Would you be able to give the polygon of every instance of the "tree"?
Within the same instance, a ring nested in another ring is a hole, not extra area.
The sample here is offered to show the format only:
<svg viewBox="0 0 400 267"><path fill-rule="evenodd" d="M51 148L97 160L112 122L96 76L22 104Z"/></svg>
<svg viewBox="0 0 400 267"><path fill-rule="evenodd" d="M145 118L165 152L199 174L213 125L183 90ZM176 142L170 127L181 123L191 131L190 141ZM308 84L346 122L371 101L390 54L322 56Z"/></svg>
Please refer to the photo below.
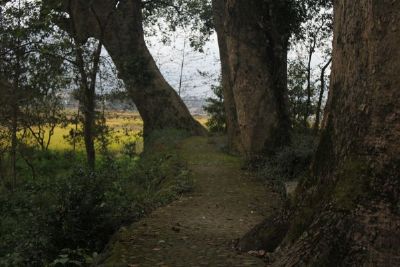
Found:
<svg viewBox="0 0 400 267"><path fill-rule="evenodd" d="M130 95L137 107L144 122L144 133L147 137L152 131L168 128L175 128L188 131L194 134L205 134L205 129L191 117L187 108L174 90L163 78L146 46L144 39L142 7L144 3L138 0L124 1L91 1L72 0L70 1L44 1L53 9L66 12L73 17L77 36L81 42L91 37L100 40L103 33L103 44L113 60L119 73L119 77L123 80ZM67 17L58 17L58 24L67 31L71 32Z"/></svg>
<svg viewBox="0 0 400 267"><path fill-rule="evenodd" d="M328 2L321 7L320 5L313 2L307 4L307 20L302 26L302 32L300 38L302 44L305 48L307 56L306 62L307 80L307 96L306 109L304 115L303 122L305 127L308 127L308 120L314 109L312 107L313 88L312 73L312 61L318 50L323 50L320 52L327 54L331 54L330 43L331 45L332 29L332 11L331 2ZM327 67L325 67L324 72L325 72Z"/></svg>
<svg viewBox="0 0 400 267"><path fill-rule="evenodd" d="M75 56L75 64L79 78L79 93L78 91L80 107L83 114L83 134L85 146L88 165L92 170L95 168L95 163L96 155L94 139L95 135L96 109L96 86L100 65L100 58L103 45L101 39L96 43L89 43L86 47L80 43L76 34L74 17L71 17L72 39ZM86 60L89 56L90 60Z"/></svg>
<svg viewBox="0 0 400 267"><path fill-rule="evenodd" d="M287 53L290 36L299 23L299 7L295 1L254 1L214 0L214 16L215 24L219 38L222 66L222 72L228 119L228 130L232 140L239 134L241 150L250 157L264 153L273 153L276 149L285 145L290 139L290 124L287 103ZM239 131L233 128L238 127Z"/></svg>
<svg viewBox="0 0 400 267"><path fill-rule="evenodd" d="M317 48L321 48L330 36L331 0L283 1L245 1L213 0L214 22L218 37L222 67L222 76L227 117L228 134L231 145L248 154L272 153L289 142L290 138L290 124L287 99L287 53L290 39L291 43L298 43L301 39L307 46L307 81L306 85L307 97L303 119L308 118L311 111L311 102L313 83L311 79L311 62ZM249 105L250 101L255 104Z"/></svg>
<svg viewBox="0 0 400 267"><path fill-rule="evenodd" d="M23 44L27 39L27 33L26 28L22 26L22 20L24 15L24 11L21 7L21 2L12 4L7 8L1 7L0 23L2 27L1 38L1 63L0 76L3 77L2 90L4 108L3 109L4 113L3 115L2 126L7 128L10 134L10 154L12 173L12 188L16 188L17 176L17 160L18 138L17 134L19 129L20 119L21 114L20 109L21 104L26 100L23 95L22 74L25 68L23 60L26 48Z"/></svg>
<svg viewBox="0 0 400 267"><path fill-rule="evenodd" d="M4 127L5 124L4 117L0 120L0 180L4 180L5 179L4 168L4 161L7 151L9 151L9 140L10 140L8 128ZM7 99L7 93L9 86L9 85L5 80L5 79L0 77L0 114L5 114L6 111L5 108L6 107L5 102Z"/></svg>
<svg viewBox="0 0 400 267"><path fill-rule="evenodd" d="M231 150L241 150L240 130L237 116L236 105L234 96L233 91L233 83L230 72L230 66L228 50L227 43L227 37L225 33L226 7L226 1L216 0L212 0L213 10L213 15L215 28L217 32L221 64L222 82L222 91L224 99L224 103L226 118L226 125L229 145Z"/></svg>
<svg viewBox="0 0 400 267"><path fill-rule="evenodd" d="M8 146L7 142L9 139L8 135L7 137L7 132L2 129L0 129L0 181L3 181L3 183L5 178L4 169L4 165L3 167L4 162L4 158L7 150L8 150Z"/></svg>
<svg viewBox="0 0 400 267"><path fill-rule="evenodd" d="M30 105L23 108L23 114L29 114L29 116L25 116L21 118L22 126L26 131L26 138L30 137L39 146L41 150L46 151L49 149L56 127L63 126L67 120L65 115L63 106L60 98L51 92L49 95L39 95L31 100Z"/></svg>
<svg viewBox="0 0 400 267"><path fill-rule="evenodd" d="M63 60L49 55L60 49L58 44L53 46L49 40L52 30L46 19L40 20L38 3L34 1L20 0L16 1L9 1L1 7L0 26L0 76L2 80L1 93L3 97L2 104L0 126L8 130L10 139L10 155L13 185L15 188L17 177L17 155L22 138L26 136L18 133L26 133L30 129L39 145L45 147L44 138L46 129L42 126L49 123L54 125L54 117L49 114L60 115L58 111L54 113L60 107L60 103L56 101L59 90L65 83L61 77L63 73ZM38 133L34 128L40 128ZM48 77L53 77L49 82Z"/></svg>
<svg viewBox="0 0 400 267"><path fill-rule="evenodd" d="M326 79L326 72L328 68L332 62L332 57L330 57L327 62L323 65L321 69L320 82L320 93L319 91L318 101L316 109L316 117L314 125L314 127L313 127L316 132L319 131L320 127L321 120L322 104L325 92L327 86Z"/></svg>
<svg viewBox="0 0 400 267"><path fill-rule="evenodd" d="M315 115L315 121L313 125L314 133L318 133L320 124L322 111L326 98L326 93L328 85L329 77L326 75L331 63L331 59L317 67L309 69L301 55L296 58L288 61L288 85L289 107L289 113L293 129L303 131L309 129L309 117ZM320 72L319 79L314 78L314 79L309 78L309 72L313 73L312 77L316 77L317 71ZM311 113L309 112L315 110L316 111Z"/></svg>
<svg viewBox="0 0 400 267"><path fill-rule="evenodd" d="M305 114L307 102L307 69L302 60L298 58L294 60L289 60L288 65L288 90L289 108L289 112L292 125L293 128L301 128L303 125L303 121Z"/></svg>
<svg viewBox="0 0 400 267"><path fill-rule="evenodd" d="M59 48L60 43L55 40L55 36L51 35L53 40L48 43L43 42L30 49L30 55L27 59L27 72L29 76L27 83L27 88L24 93L28 100L26 105L21 106L21 129L23 130L24 142L32 146L37 146L44 151L49 149L56 127L60 126L64 126L67 120L64 112L64 108L60 94L69 83L67 67L62 58L52 56L55 53L59 53L64 50ZM45 26L42 30L46 31L48 30ZM45 34L53 34L49 32Z"/></svg>
<svg viewBox="0 0 400 267"><path fill-rule="evenodd" d="M212 90L214 93L216 97L207 99L207 104L208 105L204 106L204 109L207 113L209 115L209 119L206 124L210 131L213 132L222 133L226 133L227 129L226 124L226 114L224 106L224 102L222 86L212 86Z"/></svg>
<svg viewBox="0 0 400 267"><path fill-rule="evenodd" d="M331 85L321 138L313 166L313 176L303 180L297 189L295 198L289 209L258 227L259 238L256 246L267 247L272 252L279 246L271 258L271 266L400 266L400 251L398 245L400 241L400 218L398 210L400 190L400 140L399 136L400 124L398 107L400 106L399 75L400 66L398 60L400 53L399 45L400 37L397 31L400 25L400 2L396 1L387 2L349 1L341 0L334 3L334 26L333 63ZM269 230L262 233L262 229L266 230L269 222Z"/></svg>
<svg viewBox="0 0 400 267"><path fill-rule="evenodd" d="M2 120L1 119L2 126L8 130L10 138L10 146L9 157L11 161L12 185L13 190L16 186L17 180L17 156L19 139L18 132L21 129L22 107L26 105L28 100L27 88L27 82L30 77L26 74L28 67L28 59L31 49L36 45L36 40L31 38L38 30L28 26L30 21L29 15L34 16L33 11L27 7L26 3L21 1L14 2L9 0L0 8L0 25L1 23L0 42L1 51L0 58L0 75L3 79L1 88L3 97ZM30 4L31 7L35 4Z"/></svg>

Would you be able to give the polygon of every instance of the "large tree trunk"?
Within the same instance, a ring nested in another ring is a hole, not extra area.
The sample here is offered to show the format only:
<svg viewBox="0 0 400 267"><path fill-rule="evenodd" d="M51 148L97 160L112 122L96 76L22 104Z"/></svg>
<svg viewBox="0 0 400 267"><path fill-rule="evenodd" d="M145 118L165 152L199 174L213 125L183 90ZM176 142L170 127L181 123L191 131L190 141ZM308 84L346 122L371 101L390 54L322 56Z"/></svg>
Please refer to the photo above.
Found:
<svg viewBox="0 0 400 267"><path fill-rule="evenodd" d="M214 0L214 7L217 11L215 17L216 24L220 42L221 58L223 65L224 86L228 100L227 112L230 113L236 107L236 114L232 114L232 119L236 116L240 132L241 146L249 158L265 152L272 152L288 142L290 125L287 107L287 53L289 32L286 27L282 27L278 11L285 5L279 1L258 1Z"/></svg>
<svg viewBox="0 0 400 267"><path fill-rule="evenodd" d="M137 107L144 122L144 132L145 136L156 130L174 128L188 131L194 134L204 134L205 130L198 122L193 119L185 105L173 88L165 81L154 61L145 44L142 23L141 4L140 0L121 1L101 0L90 1L76 0L64 1L64 9L73 14L74 21L78 35L83 40L92 37L101 40L112 58L118 70L120 77L124 81L129 93Z"/></svg>
<svg viewBox="0 0 400 267"><path fill-rule="evenodd" d="M223 91L225 111L226 111L226 118L228 137L229 143L231 150L241 150L240 142L240 131L237 116L236 107L233 90L233 80L231 76L230 69L229 57L228 53L227 42L225 31L225 22L226 12L225 8L226 4L226 0L213 0L213 14L214 22L218 37L218 42L220 55Z"/></svg>
<svg viewBox="0 0 400 267"><path fill-rule="evenodd" d="M270 258L273 266L400 266L400 90L400 47L400 1L361 1L339 0L334 3L335 11L333 63L331 87L324 123L324 127L313 169L313 178L304 180L297 190L296 205L288 219L289 225L287 234L279 248Z"/></svg>

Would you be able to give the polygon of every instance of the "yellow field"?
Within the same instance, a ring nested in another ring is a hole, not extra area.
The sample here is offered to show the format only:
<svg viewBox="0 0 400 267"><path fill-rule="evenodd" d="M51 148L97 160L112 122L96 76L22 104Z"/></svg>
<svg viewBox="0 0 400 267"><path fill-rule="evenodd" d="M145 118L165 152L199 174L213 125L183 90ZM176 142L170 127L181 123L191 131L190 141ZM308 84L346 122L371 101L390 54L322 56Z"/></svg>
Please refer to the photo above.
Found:
<svg viewBox="0 0 400 267"><path fill-rule="evenodd" d="M136 141L140 144L141 143L137 135L142 131L143 127L143 122L140 117L139 113L125 112L109 112L105 114L107 119L106 122L107 126L109 126L112 131L111 136L111 141L109 149L113 151L117 151L121 149L125 143ZM56 128L50 144L49 149L62 151L65 150L71 150L72 146L65 138L69 133L71 129L75 129L75 125L69 125L65 128L59 127ZM83 146L82 142L77 144L77 150L83 150Z"/></svg>
<svg viewBox="0 0 400 267"><path fill-rule="evenodd" d="M143 122L139 114L135 112L124 112L106 112L106 119L107 117L106 123L112 130L111 138L111 142L109 148L112 151L117 151L121 150L124 144L131 142L136 141L138 146L137 149L140 150L142 149L142 142L138 135L143 129ZM72 145L67 142L64 137L68 135L71 129L75 129L75 125L70 125L65 128L60 127L56 128L50 144L49 149L61 151L66 150L72 150ZM207 116L195 116L195 119L204 125L207 121ZM77 147L78 150L83 150L83 144L78 144Z"/></svg>

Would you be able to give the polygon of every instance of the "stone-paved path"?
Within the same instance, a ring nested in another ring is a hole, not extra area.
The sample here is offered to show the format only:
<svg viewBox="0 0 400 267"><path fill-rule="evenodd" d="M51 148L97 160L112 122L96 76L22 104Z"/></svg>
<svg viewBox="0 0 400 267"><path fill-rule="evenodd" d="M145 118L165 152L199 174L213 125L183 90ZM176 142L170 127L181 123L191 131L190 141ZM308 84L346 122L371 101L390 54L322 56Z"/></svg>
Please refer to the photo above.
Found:
<svg viewBox="0 0 400 267"><path fill-rule="evenodd" d="M274 193L270 192L258 181L240 169L241 163L240 159L220 152L207 138L195 137L184 141L181 148L183 157L187 160L195 179L194 189L193 193L157 210L147 217L129 227L119 234L103 266L155 267L159 266L168 267L224 266L229 267L264 266L263 261L248 254L239 254L231 248L234 240L240 237L270 213L278 206L277 197Z"/></svg>

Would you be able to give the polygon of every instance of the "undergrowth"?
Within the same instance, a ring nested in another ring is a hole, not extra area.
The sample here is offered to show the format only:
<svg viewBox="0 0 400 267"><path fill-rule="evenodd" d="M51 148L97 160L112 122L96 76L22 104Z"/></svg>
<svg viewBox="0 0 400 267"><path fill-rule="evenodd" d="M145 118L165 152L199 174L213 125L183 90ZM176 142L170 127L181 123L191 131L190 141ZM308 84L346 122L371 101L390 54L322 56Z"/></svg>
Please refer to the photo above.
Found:
<svg viewBox="0 0 400 267"><path fill-rule="evenodd" d="M272 190L280 194L281 198L287 201L287 182L297 182L310 176L311 164L315 154L316 144L316 136L310 131L301 130L303 131L296 131L292 136L292 140L290 145L281 148L273 154L269 154L266 156L257 157L255 160L246 162L246 166L245 167L255 172L260 180L264 181Z"/></svg>
<svg viewBox="0 0 400 267"><path fill-rule="evenodd" d="M141 157L118 156L114 157L107 156L99 159L97 171L92 172L81 166L76 159L72 159L69 153L53 152L35 157L40 163L35 164L37 167L34 180L30 174L20 178L18 188L12 192L3 185L0 189L0 266L88 266L104 247L114 232L122 226L139 219L155 208L171 201L181 194L191 190L192 184L190 176L185 164L176 152L176 143L172 142L166 143L161 140L162 148L147 152ZM174 138L164 138L169 141Z"/></svg>

